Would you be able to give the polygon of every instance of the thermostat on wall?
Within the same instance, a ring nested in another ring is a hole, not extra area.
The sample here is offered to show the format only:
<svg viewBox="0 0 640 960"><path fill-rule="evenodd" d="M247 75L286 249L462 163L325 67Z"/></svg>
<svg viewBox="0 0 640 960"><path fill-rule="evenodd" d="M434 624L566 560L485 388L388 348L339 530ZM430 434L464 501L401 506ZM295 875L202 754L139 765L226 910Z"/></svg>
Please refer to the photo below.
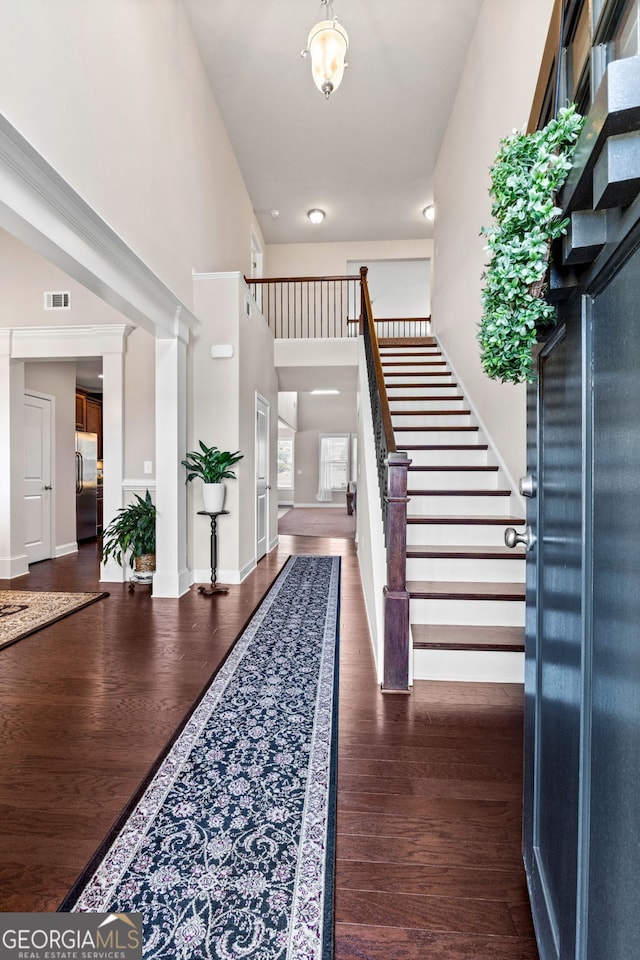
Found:
<svg viewBox="0 0 640 960"><path fill-rule="evenodd" d="M230 344L217 344L211 346L211 357L215 359L224 358L231 358L233 355L233 346Z"/></svg>

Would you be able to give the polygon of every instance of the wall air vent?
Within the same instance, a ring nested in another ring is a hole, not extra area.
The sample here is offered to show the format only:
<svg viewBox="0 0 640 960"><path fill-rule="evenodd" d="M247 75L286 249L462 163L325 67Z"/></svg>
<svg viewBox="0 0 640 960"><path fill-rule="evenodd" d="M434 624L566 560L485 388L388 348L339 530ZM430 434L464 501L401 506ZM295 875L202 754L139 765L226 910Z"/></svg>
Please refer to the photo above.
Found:
<svg viewBox="0 0 640 960"><path fill-rule="evenodd" d="M44 292L44 310L71 310L70 299L70 292Z"/></svg>

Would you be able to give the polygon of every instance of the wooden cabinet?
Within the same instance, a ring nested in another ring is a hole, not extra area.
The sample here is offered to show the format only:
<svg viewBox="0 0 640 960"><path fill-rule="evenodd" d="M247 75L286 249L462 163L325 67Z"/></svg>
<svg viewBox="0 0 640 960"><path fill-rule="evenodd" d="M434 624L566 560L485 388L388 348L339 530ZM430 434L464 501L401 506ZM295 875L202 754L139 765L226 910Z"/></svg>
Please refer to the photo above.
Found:
<svg viewBox="0 0 640 960"><path fill-rule="evenodd" d="M75 400L75 429L84 431L86 428L86 396L80 393L76 393Z"/></svg>
<svg viewBox="0 0 640 960"><path fill-rule="evenodd" d="M103 459L102 428L102 401L96 398L80 392L76 392L76 429L87 432L97 434L98 440L98 459Z"/></svg>

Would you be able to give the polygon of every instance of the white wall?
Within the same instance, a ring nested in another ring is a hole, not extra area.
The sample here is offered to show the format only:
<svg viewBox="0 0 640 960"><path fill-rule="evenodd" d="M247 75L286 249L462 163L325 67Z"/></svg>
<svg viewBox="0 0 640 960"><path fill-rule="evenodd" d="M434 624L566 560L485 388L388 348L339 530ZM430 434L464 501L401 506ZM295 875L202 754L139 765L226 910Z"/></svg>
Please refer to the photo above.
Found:
<svg viewBox="0 0 640 960"><path fill-rule="evenodd" d="M298 429L295 436L295 480L294 505L320 506L316 498L319 478L319 452L321 434L351 434L357 432L357 391L342 391L338 396L313 395L306 392L299 393L298 416ZM334 491L332 495L333 505L346 506L346 491Z"/></svg>
<svg viewBox="0 0 640 960"><path fill-rule="evenodd" d="M255 562L256 535L255 469L256 391L270 403L270 448L275 452L277 433L277 379L273 363L273 337L253 302L249 300L251 316L246 313L248 290L239 273L219 275L198 275L195 279L195 305L202 322L196 333L189 400L191 425L187 441L188 449L196 449L199 439L222 450L241 451L244 458L233 468L238 480L228 480L226 506L231 515L219 519L219 566L222 576L235 583L251 570ZM202 509L200 480L189 485L188 499L190 523L189 567L197 571L205 571L209 566L209 527L205 518L196 515ZM275 456L270 464L271 504L269 519L269 539L275 538L277 527L277 466ZM211 344L231 343L234 356L224 359L212 359L210 353Z"/></svg>
<svg viewBox="0 0 640 960"><path fill-rule="evenodd" d="M370 260L415 259L430 259L433 253L433 242L430 238L423 240L391 241L359 241L335 243L277 244L265 247L265 277L324 276L340 276L347 275L347 262L361 260L361 266Z"/></svg>
<svg viewBox="0 0 640 960"><path fill-rule="evenodd" d="M434 178L434 193L436 210L434 280L432 299L433 326L470 400L483 423L490 425L490 437L513 480L525 472L525 387L491 382L481 369L476 331L481 314L481 275L486 261L481 226L490 224L489 171L501 138L527 123L554 0L485 0L437 163Z"/></svg>
<svg viewBox="0 0 640 960"><path fill-rule="evenodd" d="M368 268L367 281L373 312L375 319L421 318L428 317L431 311L431 259L403 259L401 260L360 260L347 262L347 271L348 275L357 274L362 265Z"/></svg>
<svg viewBox="0 0 640 960"><path fill-rule="evenodd" d="M295 431L298 425L298 396L297 391L280 391L278 395L278 415L280 419Z"/></svg>
<svg viewBox="0 0 640 960"><path fill-rule="evenodd" d="M35 326L44 327L121 324L125 321L121 314L55 266L4 231L0 230L0 326L17 327ZM126 479L152 479L155 475L155 350L153 337L141 328L134 328L128 337L125 358L125 448L124 470ZM53 311L44 309L44 291L70 291L71 309ZM143 476L143 461L151 461L154 466L152 474ZM73 405L69 413L69 429L73 430Z"/></svg>
<svg viewBox="0 0 640 960"><path fill-rule="evenodd" d="M105 3L69 0L0 0L0 34L4 48L0 63L3 114L72 187L85 199L184 302L192 304L192 270L250 270L250 225L262 239L251 204L180 0L111 0Z"/></svg>

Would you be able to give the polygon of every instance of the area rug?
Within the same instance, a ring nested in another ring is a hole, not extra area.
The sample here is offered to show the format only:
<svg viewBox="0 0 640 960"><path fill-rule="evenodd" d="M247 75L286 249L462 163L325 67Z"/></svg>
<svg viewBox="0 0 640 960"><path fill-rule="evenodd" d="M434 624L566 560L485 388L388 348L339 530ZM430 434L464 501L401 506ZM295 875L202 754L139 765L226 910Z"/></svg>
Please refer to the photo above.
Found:
<svg viewBox="0 0 640 960"><path fill-rule="evenodd" d="M0 595L0 650L69 615L107 596L106 592L85 593L10 591L1 590Z"/></svg>
<svg viewBox="0 0 640 960"><path fill-rule="evenodd" d="M221 960L329 960L333 955L333 898L337 733L337 669L340 561L338 557L296 556L289 560L195 708L128 817L60 907L64 911L143 914L143 957L158 960L217 958Z"/></svg>
<svg viewBox="0 0 640 960"><path fill-rule="evenodd" d="M344 508L314 508L294 507L278 520L278 534L306 536L355 539L355 515L347 515L346 504Z"/></svg>

